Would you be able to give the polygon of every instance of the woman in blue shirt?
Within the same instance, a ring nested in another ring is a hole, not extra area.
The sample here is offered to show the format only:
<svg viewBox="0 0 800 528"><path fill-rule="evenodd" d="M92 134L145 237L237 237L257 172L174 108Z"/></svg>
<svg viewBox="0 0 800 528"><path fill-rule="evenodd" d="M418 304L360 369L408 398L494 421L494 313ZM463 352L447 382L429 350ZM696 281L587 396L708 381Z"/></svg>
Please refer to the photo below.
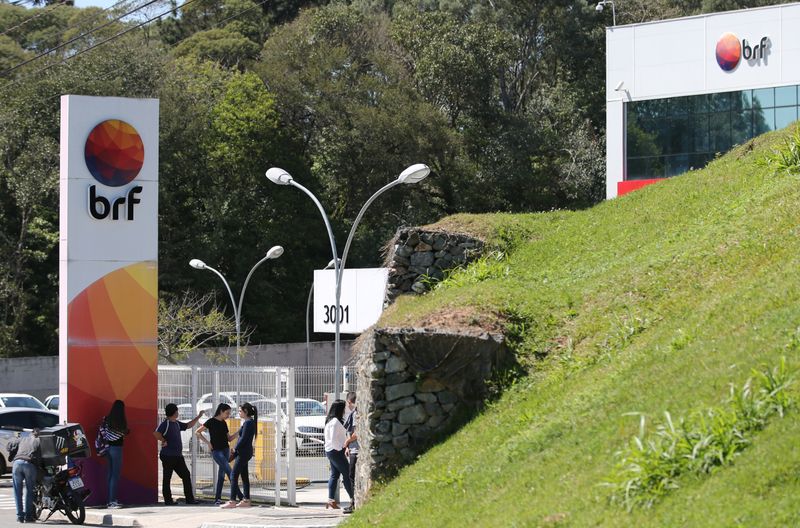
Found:
<svg viewBox="0 0 800 528"><path fill-rule="evenodd" d="M231 475L231 500L220 507L225 509L251 506L248 464L254 453L254 443L257 433L257 410L251 403L247 402L239 407L239 416L243 421L238 433L239 439L232 454L233 463ZM243 489L241 492L238 485L239 475L242 479ZM240 496L244 497L237 505L235 501Z"/></svg>

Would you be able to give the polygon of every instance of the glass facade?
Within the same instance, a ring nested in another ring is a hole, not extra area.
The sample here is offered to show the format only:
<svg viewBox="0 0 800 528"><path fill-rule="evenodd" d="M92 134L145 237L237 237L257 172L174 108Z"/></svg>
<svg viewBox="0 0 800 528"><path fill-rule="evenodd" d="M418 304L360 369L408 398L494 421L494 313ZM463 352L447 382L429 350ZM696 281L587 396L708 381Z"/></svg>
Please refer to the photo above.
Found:
<svg viewBox="0 0 800 528"><path fill-rule="evenodd" d="M780 87L632 102L626 104L627 118L626 140L627 144L627 180L670 177L692 169L702 168L719 153L724 153L734 146L767 131L783 128L798 119L799 86Z"/></svg>

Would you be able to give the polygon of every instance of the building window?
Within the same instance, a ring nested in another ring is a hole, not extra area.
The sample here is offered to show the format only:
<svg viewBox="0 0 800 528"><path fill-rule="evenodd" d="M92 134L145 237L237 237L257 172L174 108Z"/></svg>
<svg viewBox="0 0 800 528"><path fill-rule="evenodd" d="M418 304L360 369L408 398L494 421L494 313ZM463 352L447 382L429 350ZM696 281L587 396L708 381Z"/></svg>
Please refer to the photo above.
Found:
<svg viewBox="0 0 800 528"><path fill-rule="evenodd" d="M780 87L632 102L626 104L627 118L627 180L670 177L694 169L702 168L719 154L725 153L733 147L767 131L783 128L799 118L800 99L797 86Z"/></svg>

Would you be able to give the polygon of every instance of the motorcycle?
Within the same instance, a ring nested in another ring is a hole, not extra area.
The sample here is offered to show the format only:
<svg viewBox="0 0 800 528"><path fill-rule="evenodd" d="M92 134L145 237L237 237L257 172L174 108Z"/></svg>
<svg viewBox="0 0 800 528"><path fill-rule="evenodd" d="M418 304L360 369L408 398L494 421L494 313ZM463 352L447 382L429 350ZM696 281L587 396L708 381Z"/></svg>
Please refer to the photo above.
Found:
<svg viewBox="0 0 800 528"><path fill-rule="evenodd" d="M72 524L80 525L84 523L86 515L84 502L91 492L84 485L81 475L81 467L77 465L66 469L61 469L61 466L41 465L39 476L34 492L34 500L35 516L38 521L45 510L49 510L49 515L42 522L46 522L55 512L63 512Z"/></svg>

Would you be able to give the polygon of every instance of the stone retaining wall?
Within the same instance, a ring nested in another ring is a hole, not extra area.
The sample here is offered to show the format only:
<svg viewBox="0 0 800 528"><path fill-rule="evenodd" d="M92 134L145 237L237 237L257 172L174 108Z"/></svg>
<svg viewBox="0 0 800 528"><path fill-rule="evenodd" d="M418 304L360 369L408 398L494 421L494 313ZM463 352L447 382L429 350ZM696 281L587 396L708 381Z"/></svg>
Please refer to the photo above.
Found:
<svg viewBox="0 0 800 528"><path fill-rule="evenodd" d="M388 302L392 301L398 296L405 293L423 293L428 290L430 281L437 281L443 279L446 271L467 264L478 257L484 251L484 241L471 236L416 228L405 228L398 231L387 257L387 267L389 267Z"/></svg>
<svg viewBox="0 0 800 528"><path fill-rule="evenodd" d="M363 503L374 480L392 476L401 467L411 462L437 441L448 435L481 406L486 396L485 384L496 368L504 366L510 359L500 335L475 333L470 335L438 330L380 329L367 332L356 342L357 368L359 378L357 399L360 411L357 426L360 448L356 482L356 502Z"/></svg>

